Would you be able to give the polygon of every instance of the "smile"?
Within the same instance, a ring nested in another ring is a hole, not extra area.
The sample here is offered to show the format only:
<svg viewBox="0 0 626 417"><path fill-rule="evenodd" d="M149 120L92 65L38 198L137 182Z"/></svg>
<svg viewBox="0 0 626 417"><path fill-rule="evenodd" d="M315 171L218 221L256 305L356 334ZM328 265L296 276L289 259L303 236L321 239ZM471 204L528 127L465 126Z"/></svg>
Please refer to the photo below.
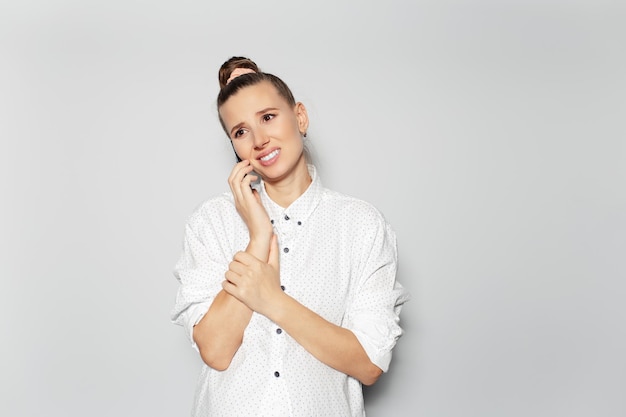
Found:
<svg viewBox="0 0 626 417"><path fill-rule="evenodd" d="M270 153L260 158L258 158L262 161L266 162L270 160L278 155L280 150L278 148Z"/></svg>

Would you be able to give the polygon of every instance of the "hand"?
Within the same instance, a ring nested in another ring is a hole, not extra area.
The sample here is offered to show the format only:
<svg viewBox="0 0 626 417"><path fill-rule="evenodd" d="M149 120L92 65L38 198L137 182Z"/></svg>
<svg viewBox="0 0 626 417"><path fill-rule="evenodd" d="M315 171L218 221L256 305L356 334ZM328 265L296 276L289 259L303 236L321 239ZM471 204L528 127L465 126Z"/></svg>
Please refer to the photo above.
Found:
<svg viewBox="0 0 626 417"><path fill-rule="evenodd" d="M236 164L229 177L228 181L234 197L236 209L248 227L251 239L258 238L263 239L266 235L268 240L273 231L269 217L262 204L257 191L252 189L250 183L259 178L255 175L251 174L253 168L249 160L245 160Z"/></svg>
<svg viewBox="0 0 626 417"><path fill-rule="evenodd" d="M222 284L223 289L246 305L252 310L267 316L271 307L277 304L277 300L285 294L280 287L280 273L278 239L274 233L271 239L268 262L266 263L246 252L239 252L235 254L233 261L229 264L229 268L225 275L226 280Z"/></svg>

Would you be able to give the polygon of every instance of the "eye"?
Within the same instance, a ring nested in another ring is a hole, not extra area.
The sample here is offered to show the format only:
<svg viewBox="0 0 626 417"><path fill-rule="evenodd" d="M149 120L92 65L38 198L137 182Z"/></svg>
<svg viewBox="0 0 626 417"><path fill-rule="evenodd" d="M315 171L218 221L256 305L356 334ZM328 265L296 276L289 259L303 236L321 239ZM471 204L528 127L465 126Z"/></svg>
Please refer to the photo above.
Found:
<svg viewBox="0 0 626 417"><path fill-rule="evenodd" d="M245 130L242 128L241 128L236 131L235 132L233 135L234 138L237 138L241 136L245 133Z"/></svg>
<svg viewBox="0 0 626 417"><path fill-rule="evenodd" d="M276 116L275 114L267 113L262 116L263 121L269 121L275 117Z"/></svg>

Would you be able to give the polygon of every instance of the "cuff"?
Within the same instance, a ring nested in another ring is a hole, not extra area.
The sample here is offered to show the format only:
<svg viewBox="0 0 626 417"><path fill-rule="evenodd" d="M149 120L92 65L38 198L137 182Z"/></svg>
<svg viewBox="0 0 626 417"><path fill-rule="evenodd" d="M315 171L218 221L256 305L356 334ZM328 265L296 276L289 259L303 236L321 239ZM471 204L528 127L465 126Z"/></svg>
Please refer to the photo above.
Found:
<svg viewBox="0 0 626 417"><path fill-rule="evenodd" d="M191 306L185 311L184 316L185 314L184 325L185 331L191 343L192 348L199 352L199 350L194 340L193 335L193 329L196 324L202 319L207 312L210 306L210 303L199 303Z"/></svg>
<svg viewBox="0 0 626 417"><path fill-rule="evenodd" d="M353 332L368 356L372 363L379 367L383 372L387 372L392 358L392 350L387 350L381 351L376 345L372 343L370 338L366 334L362 332L353 330Z"/></svg>

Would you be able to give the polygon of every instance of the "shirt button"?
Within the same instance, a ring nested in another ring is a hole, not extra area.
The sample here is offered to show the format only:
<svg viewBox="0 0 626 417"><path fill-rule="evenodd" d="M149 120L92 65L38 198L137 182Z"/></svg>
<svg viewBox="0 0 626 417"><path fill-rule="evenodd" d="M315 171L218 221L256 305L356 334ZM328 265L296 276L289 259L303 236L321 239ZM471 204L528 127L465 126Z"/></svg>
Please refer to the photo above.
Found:
<svg viewBox="0 0 626 417"><path fill-rule="evenodd" d="M298 225L302 225L302 222L300 221L297 222Z"/></svg>
<svg viewBox="0 0 626 417"><path fill-rule="evenodd" d="M279 287L284 291L285 291L285 287L286 286L282 285Z"/></svg>
<svg viewBox="0 0 626 417"><path fill-rule="evenodd" d="M281 334L282 333L282 329L278 328L277 327L276 332L277 334Z"/></svg>
<svg viewBox="0 0 626 417"><path fill-rule="evenodd" d="M283 249L284 253L288 253L289 252L289 248L286 247Z"/></svg>
<svg viewBox="0 0 626 417"><path fill-rule="evenodd" d="M285 215L284 218L285 220L289 220L291 218L287 215Z"/></svg>
<svg viewBox="0 0 626 417"><path fill-rule="evenodd" d="M277 371L275 371L274 374L275 377L279 377L280 375L281 374Z"/></svg>

